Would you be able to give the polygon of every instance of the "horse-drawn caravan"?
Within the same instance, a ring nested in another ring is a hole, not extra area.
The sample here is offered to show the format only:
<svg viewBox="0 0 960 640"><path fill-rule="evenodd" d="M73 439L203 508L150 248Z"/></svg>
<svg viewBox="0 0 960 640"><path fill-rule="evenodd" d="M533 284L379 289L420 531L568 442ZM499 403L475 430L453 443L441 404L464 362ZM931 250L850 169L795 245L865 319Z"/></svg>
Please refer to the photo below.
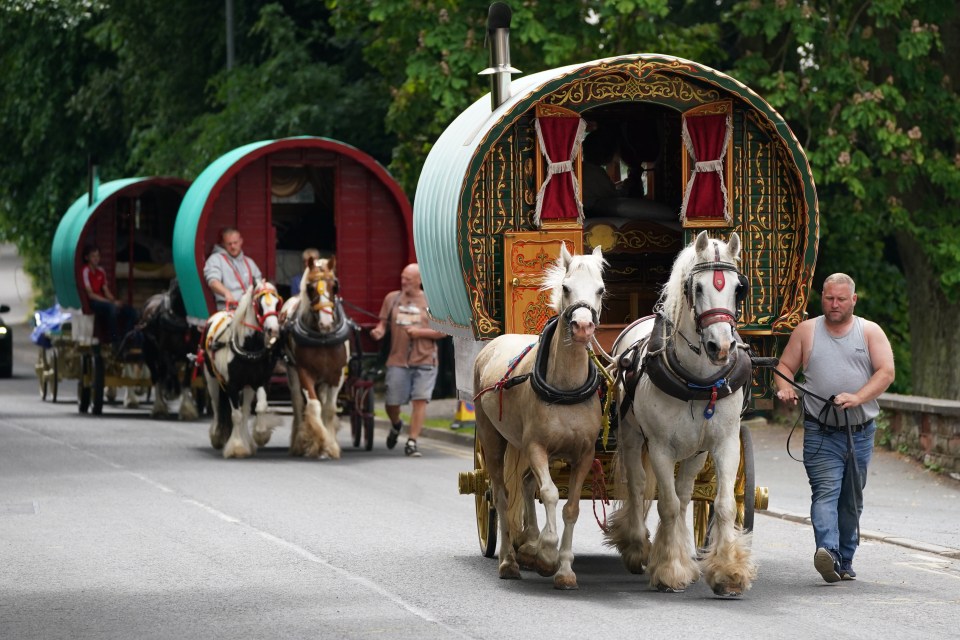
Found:
<svg viewBox="0 0 960 640"><path fill-rule="evenodd" d="M803 150L780 115L750 89L729 76L691 61L653 54L627 55L549 70L512 80L507 41L509 10L500 2L491 7L492 92L462 113L439 138L426 161L418 186L414 216L415 242L434 326L455 337L458 391L465 400L478 397L475 470L461 475L461 493L475 494L481 551L492 557L498 536L497 512L503 513L504 458L534 472L510 498L511 521L500 525L499 536L511 536L522 560L548 574L570 558L566 534L558 562L551 505L543 534L530 529L534 490L547 507L558 497L590 498L591 488L578 491L584 476L582 464L559 446L535 439L509 412L523 412L531 403L519 398L527 384L548 388L552 369L533 354L555 343L542 334L529 355L489 354L487 343L501 334L539 334L552 315L569 316L541 286L543 272L559 254L589 254L598 248L607 263L603 276L604 302L595 320L597 343L615 357L597 367L617 377L604 385L620 406L603 415L614 424L597 440L594 481L605 475L608 494L624 505L613 516L607 540L619 549L630 571L649 570L652 586L679 591L701 574L690 558L685 507L693 497L695 543L704 550L707 581L718 594L738 594L749 587L753 569L730 513L749 531L755 506L765 507L765 490L755 487L749 429L740 426L741 411L751 399L756 410L773 408L765 372L754 372L750 357L775 355L778 344L803 318L817 252L818 214L814 183ZM654 473L657 480L661 528L652 547L643 523ZM501 577L517 576L515 557L501 545ZM554 577L558 589L576 585L567 563ZM625 480L613 482L615 453L620 454ZM537 395L546 404L568 402L563 393ZM576 507L568 502L563 515L568 527L576 521ZM668 455L661 447L668 428L677 447ZM528 506L523 517L512 512L518 501ZM499 374L485 370L491 362L501 363Z"/></svg>
<svg viewBox="0 0 960 640"><path fill-rule="evenodd" d="M80 412L102 413L105 391L111 395L120 387L150 387L150 380L145 368L128 367L112 342L104 323L95 322L87 292L81 281L85 249L95 246L99 249L107 284L118 300L131 309L138 309L150 296L165 291L174 275L172 244L175 217L189 182L176 178L152 177L116 180L100 185L94 182L90 192L77 199L63 217L55 233L51 251L51 270L58 303L70 316L69 326L43 337L36 368L42 397L57 398L59 382L67 377L78 379L78 406Z"/></svg>
<svg viewBox="0 0 960 640"><path fill-rule="evenodd" d="M285 299L302 293L292 288L291 279L306 274L304 293L320 316L332 316L336 323L297 312L298 326L283 333L291 353L298 346L320 348L330 341L343 344L346 334L351 353L349 375L340 398L341 409L350 414L355 446L373 447L373 382L365 378L360 359L363 353L375 351L374 343L363 332L346 331L345 323L367 329L375 325L382 298L397 286L400 270L413 259L412 211L408 200L395 180L369 155L344 143L320 137L298 137L257 142L232 150L209 165L194 181L179 210L174 235L174 261L188 315L199 320L208 320L217 312L214 299L203 278L203 267L225 228L236 228L243 238L242 252L259 266L265 280L276 285L273 294ZM256 427L253 436L240 432L231 440L232 423L211 429L211 442L229 456L250 455L269 438L269 426ZM294 393L294 433L319 433L318 425L331 422L326 400L312 398L301 411L298 393ZM239 390L230 387L228 360L254 362L256 354L244 353L241 359L226 355L244 351L242 343L222 339L230 348L220 350L218 371L211 373L216 384L239 402ZM310 455L336 455L335 444L312 445L293 436L290 451ZM302 253L310 247L320 251L322 265L305 273ZM265 298L254 295L254 325L270 317L256 307ZM266 358L277 354L262 344L255 349ZM207 350L207 369L217 365ZM335 280L326 278L336 261ZM299 430L303 410L308 428Z"/></svg>

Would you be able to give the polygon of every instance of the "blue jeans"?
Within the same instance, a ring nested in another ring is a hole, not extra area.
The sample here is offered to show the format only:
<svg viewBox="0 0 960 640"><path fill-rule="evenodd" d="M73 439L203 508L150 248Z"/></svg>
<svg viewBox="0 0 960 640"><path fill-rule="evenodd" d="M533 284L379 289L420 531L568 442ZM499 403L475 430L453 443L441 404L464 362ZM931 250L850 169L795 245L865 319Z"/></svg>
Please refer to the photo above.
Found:
<svg viewBox="0 0 960 640"><path fill-rule="evenodd" d="M858 545L858 521L863 509L862 491L867 482L867 470L873 451L876 423L872 419L861 431L852 434L859 476L858 488L852 458L848 456L848 434L844 431L822 431L817 423L804 420L804 464L812 491L811 519L817 548L824 548L838 554L845 567L851 563Z"/></svg>

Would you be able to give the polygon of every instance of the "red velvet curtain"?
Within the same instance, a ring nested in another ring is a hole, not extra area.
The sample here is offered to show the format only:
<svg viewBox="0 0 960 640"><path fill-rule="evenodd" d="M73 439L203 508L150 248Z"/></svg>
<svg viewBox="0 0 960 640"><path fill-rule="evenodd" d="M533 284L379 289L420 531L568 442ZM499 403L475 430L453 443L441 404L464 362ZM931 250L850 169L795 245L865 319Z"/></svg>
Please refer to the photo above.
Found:
<svg viewBox="0 0 960 640"><path fill-rule="evenodd" d="M579 116L538 117L536 126L541 150L544 154L547 165L547 170L538 194L534 221L538 226L541 220L576 219L582 222L582 208L577 194L576 177L573 171L573 162L583 135L585 124Z"/></svg>
<svg viewBox="0 0 960 640"><path fill-rule="evenodd" d="M723 219L727 212L727 196L723 173L724 165L724 158L729 142L729 132L730 122L726 114L687 117L684 121L684 141L694 161L685 196L682 213L686 219Z"/></svg>

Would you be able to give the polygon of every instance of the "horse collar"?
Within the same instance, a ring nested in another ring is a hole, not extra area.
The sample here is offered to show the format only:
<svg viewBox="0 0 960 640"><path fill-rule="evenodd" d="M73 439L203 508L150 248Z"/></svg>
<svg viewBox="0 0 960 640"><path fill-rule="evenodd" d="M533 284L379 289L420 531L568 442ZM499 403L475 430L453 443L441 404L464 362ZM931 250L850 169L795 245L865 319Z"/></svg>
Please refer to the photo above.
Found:
<svg viewBox="0 0 960 640"><path fill-rule="evenodd" d="M320 347L337 346L345 342L355 327L354 323L348 319L342 308L341 299L337 297L334 304L334 317L338 320L330 331L320 332L306 326L303 322L302 316L298 313L295 321L291 323L291 334L296 345L308 347Z"/></svg>
<svg viewBox="0 0 960 640"><path fill-rule="evenodd" d="M530 380L533 389L541 399L548 403L555 404L580 404L596 393L601 383L601 376L592 360L588 360L588 373L586 382L579 388L571 390L561 390L554 387L546 381L546 376L549 359L550 344L559 322L559 316L554 316L545 325L540 337L540 346L537 352L534 366Z"/></svg>
<svg viewBox="0 0 960 640"><path fill-rule="evenodd" d="M749 357L741 357L737 346L729 363L707 378L698 377L686 370L675 354L676 344L674 336L667 333L670 322L663 315L658 315L650 336L649 349L642 366L653 384L662 391L673 397L684 401L695 400L712 400L721 399L748 385L752 375L752 364ZM738 334L734 333L737 343L740 342Z"/></svg>

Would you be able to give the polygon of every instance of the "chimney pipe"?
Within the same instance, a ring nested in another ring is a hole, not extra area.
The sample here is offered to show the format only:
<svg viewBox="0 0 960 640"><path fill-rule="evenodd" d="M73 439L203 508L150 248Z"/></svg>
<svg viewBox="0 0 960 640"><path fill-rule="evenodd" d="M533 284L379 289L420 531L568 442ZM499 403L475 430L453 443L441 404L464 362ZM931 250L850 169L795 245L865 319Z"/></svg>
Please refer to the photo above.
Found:
<svg viewBox="0 0 960 640"><path fill-rule="evenodd" d="M88 156L88 206L92 206L98 199L98 191L100 185L98 159L94 153Z"/></svg>
<svg viewBox="0 0 960 640"><path fill-rule="evenodd" d="M494 2L489 9L487 27L487 41L489 48L489 54L490 66L482 71L477 75L490 75L492 111L498 107L510 97L510 74L521 72L510 65L509 29L512 15L510 7L505 2Z"/></svg>

